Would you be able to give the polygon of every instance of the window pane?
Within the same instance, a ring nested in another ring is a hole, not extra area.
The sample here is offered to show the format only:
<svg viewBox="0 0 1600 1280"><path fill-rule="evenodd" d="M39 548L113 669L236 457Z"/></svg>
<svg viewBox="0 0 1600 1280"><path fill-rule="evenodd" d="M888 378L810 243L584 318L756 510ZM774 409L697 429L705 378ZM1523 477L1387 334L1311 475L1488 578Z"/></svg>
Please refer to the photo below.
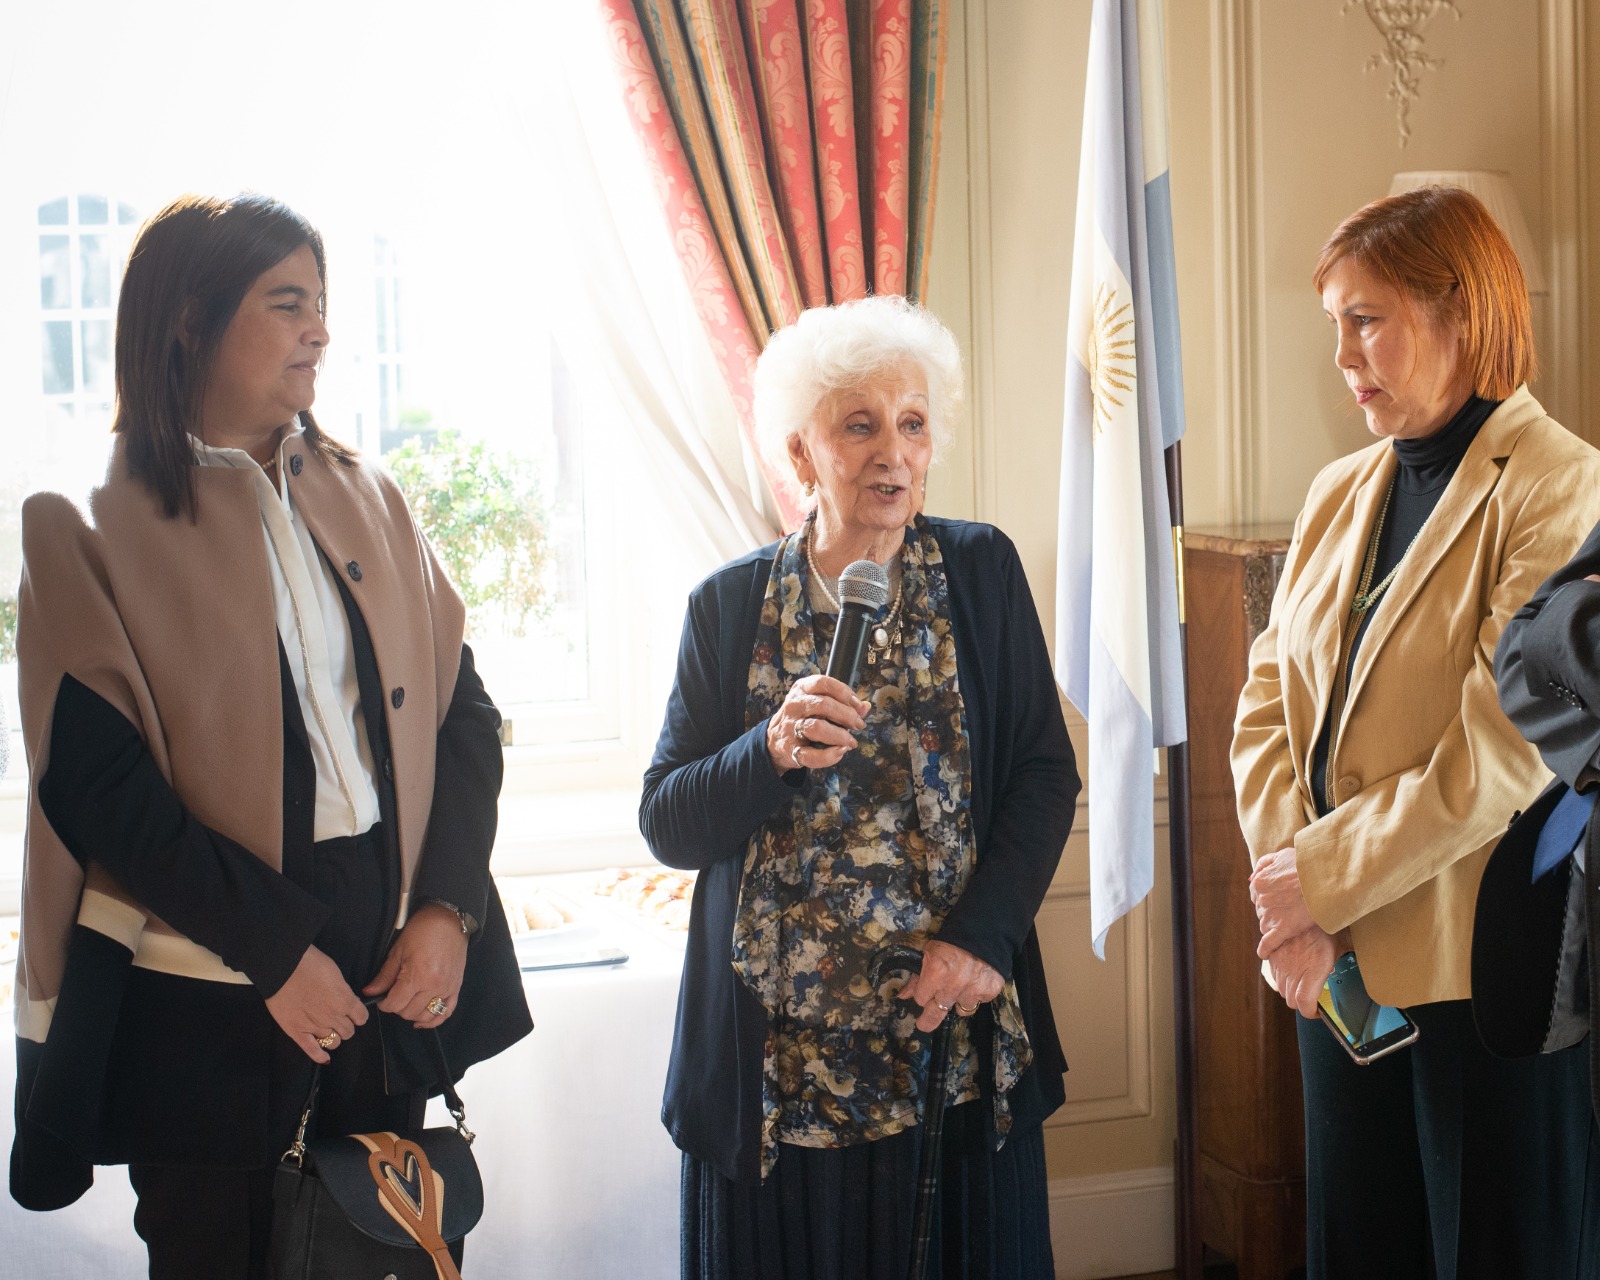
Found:
<svg viewBox="0 0 1600 1280"><path fill-rule="evenodd" d="M107 320L91 320L82 322L83 364L83 390L91 394L110 395L112 387L112 323Z"/></svg>
<svg viewBox="0 0 1600 1280"><path fill-rule="evenodd" d="M45 309L69 308L71 304L70 267L69 255L70 241L67 235L41 235L40 243L41 306Z"/></svg>
<svg viewBox="0 0 1600 1280"><path fill-rule="evenodd" d="M68 222L67 198L63 197L39 206L39 221L41 225L64 225Z"/></svg>
<svg viewBox="0 0 1600 1280"><path fill-rule="evenodd" d="M85 309L111 306L111 280L110 257L106 235L85 234L80 237L80 254L82 305Z"/></svg>
<svg viewBox="0 0 1600 1280"><path fill-rule="evenodd" d="M108 221L108 202L105 197L81 194L78 198L78 219L80 224L93 225L105 225Z"/></svg>
<svg viewBox="0 0 1600 1280"><path fill-rule="evenodd" d="M393 341L392 350L398 353L403 351L401 332L401 325L400 278L392 277L390 281L393 319Z"/></svg>
<svg viewBox="0 0 1600 1280"><path fill-rule="evenodd" d="M43 324L42 371L43 390L45 394L67 394L74 390L71 322L66 321L48 321Z"/></svg>
<svg viewBox="0 0 1600 1280"><path fill-rule="evenodd" d="M125 203L118 203L118 222L122 224L131 224L138 220L137 210L132 205Z"/></svg>
<svg viewBox="0 0 1600 1280"><path fill-rule="evenodd" d="M376 349L380 354L390 351L389 344L388 290L386 281L381 276L376 282L375 290L376 300Z"/></svg>

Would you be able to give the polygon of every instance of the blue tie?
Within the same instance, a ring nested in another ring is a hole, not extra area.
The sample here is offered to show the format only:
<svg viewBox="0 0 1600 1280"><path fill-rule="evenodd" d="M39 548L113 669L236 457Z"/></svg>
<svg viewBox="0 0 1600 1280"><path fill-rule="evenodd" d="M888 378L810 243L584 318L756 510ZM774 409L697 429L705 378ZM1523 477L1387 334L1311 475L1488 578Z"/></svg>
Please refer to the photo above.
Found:
<svg viewBox="0 0 1600 1280"><path fill-rule="evenodd" d="M1533 859L1532 880L1536 882L1566 857L1577 852L1580 868L1582 864L1581 845L1591 812L1595 806L1597 792L1579 793L1569 789L1548 816L1537 840Z"/></svg>

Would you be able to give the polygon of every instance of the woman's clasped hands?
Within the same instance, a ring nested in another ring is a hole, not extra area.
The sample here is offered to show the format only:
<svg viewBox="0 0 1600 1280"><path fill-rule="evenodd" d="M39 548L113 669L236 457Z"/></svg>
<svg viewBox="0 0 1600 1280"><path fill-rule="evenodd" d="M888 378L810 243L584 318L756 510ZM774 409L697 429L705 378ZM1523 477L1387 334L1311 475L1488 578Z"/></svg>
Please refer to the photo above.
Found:
<svg viewBox="0 0 1600 1280"><path fill-rule="evenodd" d="M415 909L394 941L378 974L362 990L367 997L382 996L376 1006L380 1011L399 1014L420 1030L438 1026L453 1012L463 979L468 942L456 913L432 902ZM355 1028L368 1022L367 1006L345 981L334 961L315 946L310 946L285 984L265 1001L269 1012L284 1033L316 1063L327 1064L330 1051L354 1036Z"/></svg>
<svg viewBox="0 0 1600 1280"><path fill-rule="evenodd" d="M1260 858L1250 878L1249 887L1262 937L1257 953L1266 963L1272 984L1289 1006L1307 1018L1316 1016L1319 995L1338 957L1335 939L1315 923L1304 895L1297 869L1295 851L1291 846Z"/></svg>

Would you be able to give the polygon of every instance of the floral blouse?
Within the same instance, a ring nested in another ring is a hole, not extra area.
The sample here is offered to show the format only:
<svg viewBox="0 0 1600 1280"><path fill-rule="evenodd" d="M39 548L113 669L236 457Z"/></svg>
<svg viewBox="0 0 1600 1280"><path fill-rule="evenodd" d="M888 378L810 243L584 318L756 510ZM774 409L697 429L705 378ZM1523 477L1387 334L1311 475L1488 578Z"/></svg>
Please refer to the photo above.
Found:
<svg viewBox="0 0 1600 1280"><path fill-rule="evenodd" d="M921 949L965 887L976 860L970 810L970 761L942 561L932 533L920 521L908 531L902 552L900 613L886 607L874 622L890 630L888 646L873 646L856 690L871 706L856 745L834 768L809 772L792 803L757 830L749 845L733 942L734 967L772 1015L763 1084L763 1174L772 1168L779 1142L836 1148L891 1136L918 1123L927 1041L915 1028L916 1006L898 998L905 973L874 974L873 959L891 945ZM837 618L812 611L804 550L810 523L779 547L764 603L750 669L746 722L751 727L775 713L795 680L822 671ZM996 1003L995 1088L998 1132L1008 1127L1003 1094L1032 1060L1014 991L1010 983ZM966 1019L956 1020L949 1101L968 1101L981 1095L977 1057Z"/></svg>

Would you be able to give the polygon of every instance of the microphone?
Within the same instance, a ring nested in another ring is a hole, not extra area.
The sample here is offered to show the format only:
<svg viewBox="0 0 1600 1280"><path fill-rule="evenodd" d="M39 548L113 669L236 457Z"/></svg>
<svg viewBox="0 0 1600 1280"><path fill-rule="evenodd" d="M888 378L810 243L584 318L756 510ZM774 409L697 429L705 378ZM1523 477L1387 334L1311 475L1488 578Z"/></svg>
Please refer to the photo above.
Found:
<svg viewBox="0 0 1600 1280"><path fill-rule="evenodd" d="M853 689L858 681L869 628L869 619L889 601L888 573L884 567L870 560L854 561L846 567L839 581L840 614L825 673Z"/></svg>

